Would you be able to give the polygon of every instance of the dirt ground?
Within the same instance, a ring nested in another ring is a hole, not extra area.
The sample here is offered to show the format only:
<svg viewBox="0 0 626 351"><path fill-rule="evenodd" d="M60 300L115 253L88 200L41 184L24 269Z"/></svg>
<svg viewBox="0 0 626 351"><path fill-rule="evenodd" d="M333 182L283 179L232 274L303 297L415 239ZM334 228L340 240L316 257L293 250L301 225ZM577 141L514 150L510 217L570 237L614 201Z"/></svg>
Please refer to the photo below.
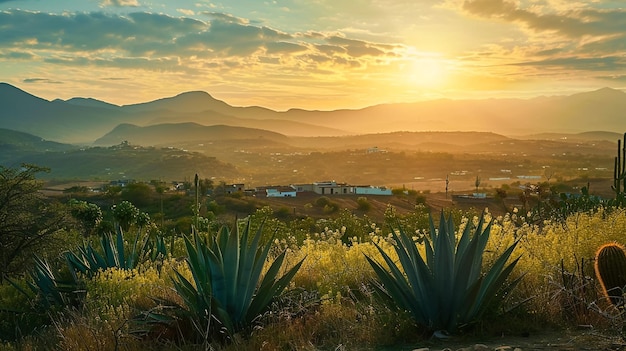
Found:
<svg viewBox="0 0 626 351"><path fill-rule="evenodd" d="M542 351L546 350L555 351L589 351L593 350L614 351L626 350L626 341L618 335L609 335L593 330L577 330L574 331L545 332L527 335L483 338L463 337L451 337L447 339L433 339L419 344L383 349L385 351L413 351L417 350L424 351L486 351L490 350L499 351Z"/></svg>

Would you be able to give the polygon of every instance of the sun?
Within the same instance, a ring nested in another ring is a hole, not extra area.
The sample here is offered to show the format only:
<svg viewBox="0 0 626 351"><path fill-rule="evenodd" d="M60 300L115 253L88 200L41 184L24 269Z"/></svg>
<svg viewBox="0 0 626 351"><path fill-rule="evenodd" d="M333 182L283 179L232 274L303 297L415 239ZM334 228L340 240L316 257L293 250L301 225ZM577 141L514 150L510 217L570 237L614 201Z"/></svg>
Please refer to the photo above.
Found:
<svg viewBox="0 0 626 351"><path fill-rule="evenodd" d="M424 88L438 88L443 87L446 83L448 70L446 67L444 60L438 57L420 57L407 62L405 71L407 83L413 86Z"/></svg>

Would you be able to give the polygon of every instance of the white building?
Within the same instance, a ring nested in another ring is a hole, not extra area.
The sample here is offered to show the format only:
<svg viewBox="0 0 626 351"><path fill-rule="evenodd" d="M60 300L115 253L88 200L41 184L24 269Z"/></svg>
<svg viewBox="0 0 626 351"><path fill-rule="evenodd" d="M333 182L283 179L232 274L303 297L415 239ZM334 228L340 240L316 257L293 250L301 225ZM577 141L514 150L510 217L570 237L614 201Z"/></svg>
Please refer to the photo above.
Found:
<svg viewBox="0 0 626 351"><path fill-rule="evenodd" d="M355 189L355 194L360 195L392 195L392 190L385 187L363 186L355 186L354 191Z"/></svg>
<svg viewBox="0 0 626 351"><path fill-rule="evenodd" d="M269 197L296 197L297 192L295 188L289 187L277 187L273 188L266 188L266 196Z"/></svg>

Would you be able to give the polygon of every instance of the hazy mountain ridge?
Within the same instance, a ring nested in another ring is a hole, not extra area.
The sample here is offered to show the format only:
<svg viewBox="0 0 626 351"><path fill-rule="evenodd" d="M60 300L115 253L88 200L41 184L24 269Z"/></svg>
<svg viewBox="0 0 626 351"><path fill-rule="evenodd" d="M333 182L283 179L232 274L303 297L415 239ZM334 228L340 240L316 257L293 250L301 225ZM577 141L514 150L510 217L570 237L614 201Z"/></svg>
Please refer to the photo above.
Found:
<svg viewBox="0 0 626 351"><path fill-rule="evenodd" d="M289 139L284 135L266 130L222 125L204 126L195 123L187 122L189 123L169 124L161 124L142 127L130 124L122 124L118 126L112 131L94 142L95 145L112 145L119 144L125 140L135 145L150 146L160 146L173 143L196 141L201 142L218 142L222 140L255 139L265 139L273 141L286 143Z"/></svg>
<svg viewBox="0 0 626 351"><path fill-rule="evenodd" d="M296 109L280 112L257 106L236 107L214 98L206 92L186 92L175 96L137 104L119 106L91 98L47 101L6 83L0 83L0 128L8 128L40 136L45 139L71 143L83 143L88 144L110 132L119 124L127 123L142 126L161 124L195 123L206 126L220 124L263 129L291 136L339 136L393 132L401 130L412 131L468 131L491 132L503 135L517 135L547 133L579 133L591 130L603 130L611 132L620 132L626 129L626 120L622 117L626 108L626 93L608 88L566 96L544 97L531 99L437 100L409 103L378 105L355 110L311 111Z"/></svg>

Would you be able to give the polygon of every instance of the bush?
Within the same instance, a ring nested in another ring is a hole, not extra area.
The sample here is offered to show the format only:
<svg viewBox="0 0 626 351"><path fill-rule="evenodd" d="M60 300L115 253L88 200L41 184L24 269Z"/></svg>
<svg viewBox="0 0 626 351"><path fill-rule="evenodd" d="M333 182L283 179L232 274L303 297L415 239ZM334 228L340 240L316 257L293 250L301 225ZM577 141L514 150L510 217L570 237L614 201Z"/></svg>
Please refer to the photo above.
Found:
<svg viewBox="0 0 626 351"><path fill-rule="evenodd" d="M357 198L357 205L358 210L365 212L367 212L371 209L372 205L369 202L366 197L361 197Z"/></svg>

